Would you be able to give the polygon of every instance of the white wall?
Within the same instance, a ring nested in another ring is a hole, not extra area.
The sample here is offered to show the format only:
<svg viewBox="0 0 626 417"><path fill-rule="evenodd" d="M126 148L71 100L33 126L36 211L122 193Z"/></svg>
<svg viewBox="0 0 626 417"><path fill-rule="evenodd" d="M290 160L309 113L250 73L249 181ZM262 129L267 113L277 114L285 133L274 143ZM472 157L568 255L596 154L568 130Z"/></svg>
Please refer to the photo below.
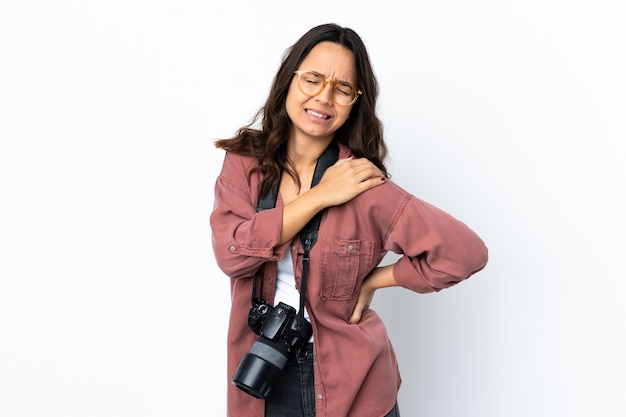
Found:
<svg viewBox="0 0 626 417"><path fill-rule="evenodd" d="M399 399L403 416L472 417L624 416L624 357L625 275L624 166L626 130L626 14L622 1L561 1L557 0L400 2L345 1L340 3L160 1L67 1L13 2L0 8L0 416L191 417L225 415L225 338L229 293L228 281L213 263L208 218L212 205L212 187L223 157L211 141L232 135L262 104L284 49L313 25L333 21L356 29L368 45L381 88L380 110L391 152L389 163L395 182L465 221L485 239L492 257L486 269L468 281L438 294L420 295L396 288L378 292L374 306L384 318L397 351L404 380Z"/></svg>

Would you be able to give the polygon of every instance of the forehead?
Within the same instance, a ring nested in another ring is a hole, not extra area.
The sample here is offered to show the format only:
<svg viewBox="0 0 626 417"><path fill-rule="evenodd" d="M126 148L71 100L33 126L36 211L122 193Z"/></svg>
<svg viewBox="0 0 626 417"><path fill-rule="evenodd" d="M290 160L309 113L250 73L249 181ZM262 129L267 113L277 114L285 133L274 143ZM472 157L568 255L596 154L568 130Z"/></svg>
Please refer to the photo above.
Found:
<svg viewBox="0 0 626 417"><path fill-rule="evenodd" d="M312 70L324 75L329 78L337 80L356 82L356 68L354 55L350 50L339 44L325 41L318 44L314 47L301 63L299 69L304 70Z"/></svg>

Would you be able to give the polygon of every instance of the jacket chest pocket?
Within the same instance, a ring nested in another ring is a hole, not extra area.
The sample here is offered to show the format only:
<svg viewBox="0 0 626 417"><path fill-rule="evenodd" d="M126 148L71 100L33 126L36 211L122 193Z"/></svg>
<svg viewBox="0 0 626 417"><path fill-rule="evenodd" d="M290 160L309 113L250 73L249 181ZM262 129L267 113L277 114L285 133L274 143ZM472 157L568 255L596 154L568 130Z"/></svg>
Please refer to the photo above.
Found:
<svg viewBox="0 0 626 417"><path fill-rule="evenodd" d="M322 253L320 269L321 273L321 297L325 300L347 300L352 298L357 294L360 284L372 267L374 247L374 243L367 240L352 240L326 236L321 239L322 247Z"/></svg>

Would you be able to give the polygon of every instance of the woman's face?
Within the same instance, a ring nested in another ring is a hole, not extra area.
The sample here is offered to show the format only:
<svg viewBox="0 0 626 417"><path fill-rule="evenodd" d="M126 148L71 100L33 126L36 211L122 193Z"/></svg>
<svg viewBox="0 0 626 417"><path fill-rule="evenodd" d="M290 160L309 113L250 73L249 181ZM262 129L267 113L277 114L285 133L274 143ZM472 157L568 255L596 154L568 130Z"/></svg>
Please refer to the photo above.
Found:
<svg viewBox="0 0 626 417"><path fill-rule="evenodd" d="M298 86L298 75L294 74L286 100L286 110L293 124L292 129L292 137L299 138L332 139L334 134L347 120L353 105L341 106L334 103L332 96L333 85L328 82L320 93L314 96L305 95ZM326 41L316 45L302 62L298 70L313 71L323 75L326 79L334 81L342 81L357 85L355 62L353 52L338 44Z"/></svg>

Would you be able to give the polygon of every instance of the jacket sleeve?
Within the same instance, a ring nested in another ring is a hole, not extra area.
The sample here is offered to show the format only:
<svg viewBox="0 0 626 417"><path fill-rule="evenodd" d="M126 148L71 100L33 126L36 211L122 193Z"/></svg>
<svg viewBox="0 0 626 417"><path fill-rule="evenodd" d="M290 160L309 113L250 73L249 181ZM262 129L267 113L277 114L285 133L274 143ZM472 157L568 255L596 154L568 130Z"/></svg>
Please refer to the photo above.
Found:
<svg viewBox="0 0 626 417"><path fill-rule="evenodd" d="M395 264L393 269L395 281L401 286L419 293L435 292L459 283L485 267L488 259L488 250L481 238L466 225L440 209L411 195L406 195L398 209L395 221L385 242L386 249L402 255Z"/></svg>
<svg viewBox="0 0 626 417"><path fill-rule="evenodd" d="M258 181L248 182L248 175L249 169L244 158L226 153L222 170L215 183L214 196L214 206L210 218L210 222L212 233L212 244L217 264L225 274L232 278L242 278L251 277L265 262L278 260L274 248L279 242L282 225L282 207L265 210L257 213L256 208L258 193L255 189L258 185Z"/></svg>

